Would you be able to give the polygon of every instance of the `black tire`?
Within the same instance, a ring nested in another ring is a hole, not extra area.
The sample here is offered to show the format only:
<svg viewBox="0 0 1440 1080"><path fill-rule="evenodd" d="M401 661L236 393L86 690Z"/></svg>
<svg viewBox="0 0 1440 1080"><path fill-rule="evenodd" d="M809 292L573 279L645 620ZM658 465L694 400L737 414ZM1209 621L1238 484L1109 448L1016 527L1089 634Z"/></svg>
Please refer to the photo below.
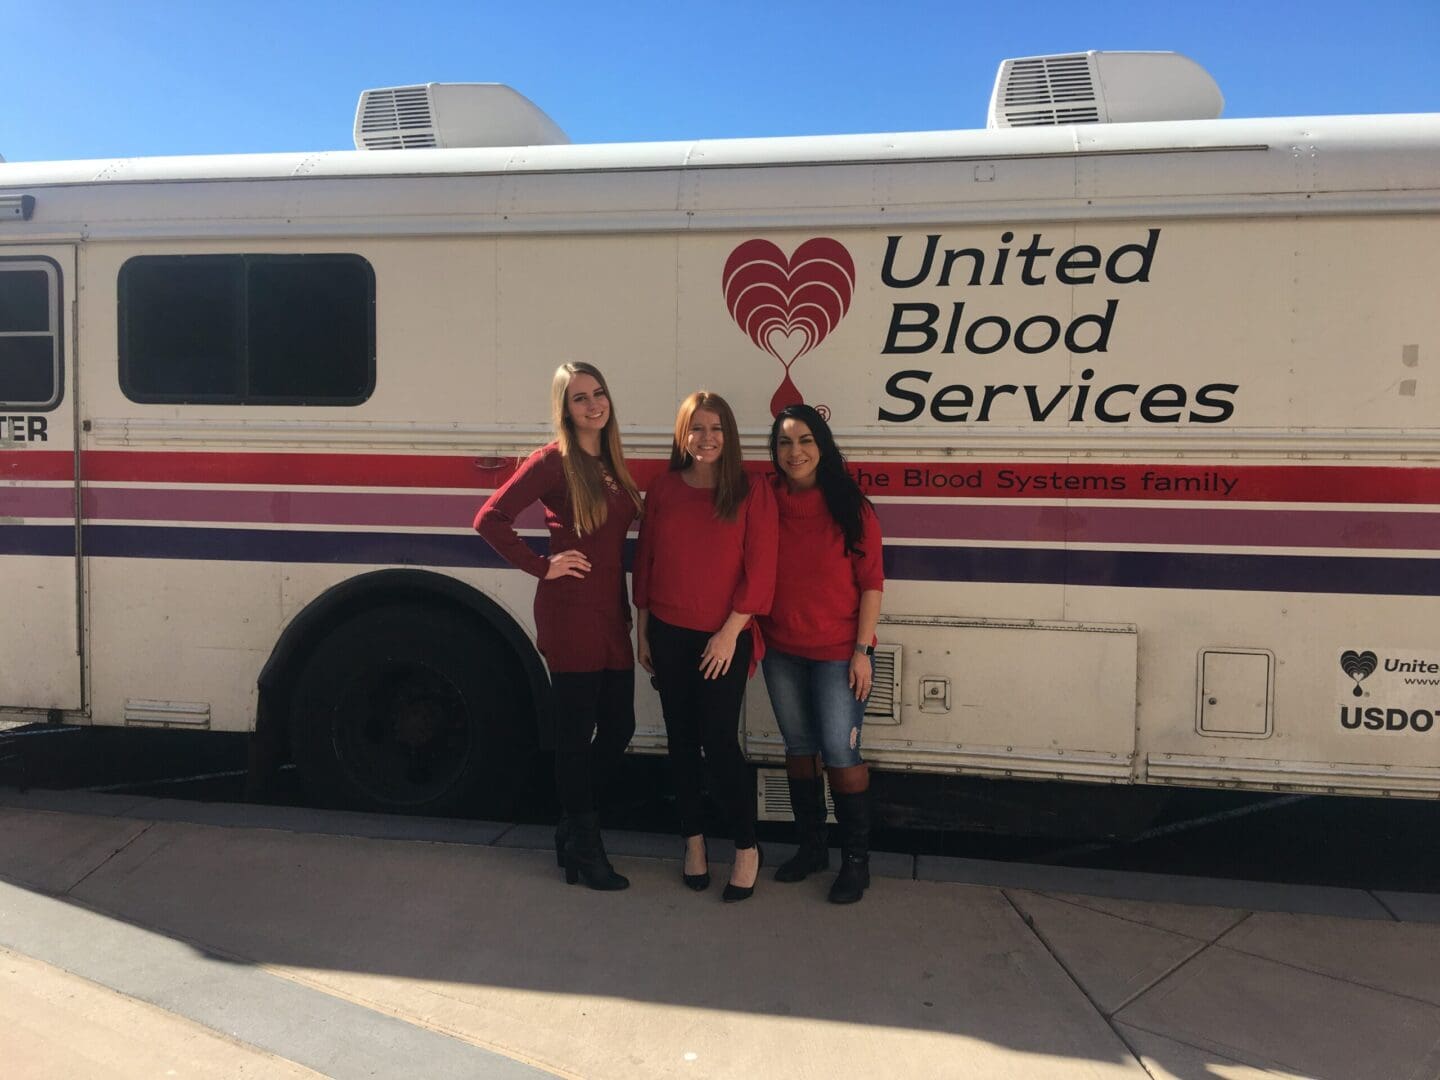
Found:
<svg viewBox="0 0 1440 1080"><path fill-rule="evenodd" d="M291 695L290 728L293 756L310 797L320 805L385 812L441 815L480 808L509 807L534 745L535 725L518 660L501 639L471 616L445 608L409 604L381 607L360 614L329 631L304 664Z"/></svg>

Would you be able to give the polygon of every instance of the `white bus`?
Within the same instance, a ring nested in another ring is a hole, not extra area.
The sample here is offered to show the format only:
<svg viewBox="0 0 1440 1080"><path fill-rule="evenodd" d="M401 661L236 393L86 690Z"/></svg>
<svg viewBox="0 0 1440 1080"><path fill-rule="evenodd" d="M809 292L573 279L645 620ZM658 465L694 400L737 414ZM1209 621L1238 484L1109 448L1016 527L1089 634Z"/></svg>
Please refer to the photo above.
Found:
<svg viewBox="0 0 1440 1080"><path fill-rule="evenodd" d="M6 718L256 733L257 746L292 750L313 789L347 805L434 812L460 805L532 743L546 672L533 646L532 579L506 567L470 529L475 508L548 433L548 379L560 359L589 359L607 372L641 483L662 468L677 400L704 386L735 404L750 460L762 464L772 404L798 396L826 410L884 526L888 582L865 749L877 768L920 773L1429 797L1440 792L1440 379L1440 116L1116 120L1175 102L1116 90L1131 69L1183 83L1165 58L1080 54L1006 63L987 130L626 145L569 145L544 116L504 88L427 86L366 93L356 142L399 150L0 164L0 705ZM744 749L761 765L783 756L767 697L756 682L746 698ZM664 749L657 698L641 685L636 750Z"/></svg>

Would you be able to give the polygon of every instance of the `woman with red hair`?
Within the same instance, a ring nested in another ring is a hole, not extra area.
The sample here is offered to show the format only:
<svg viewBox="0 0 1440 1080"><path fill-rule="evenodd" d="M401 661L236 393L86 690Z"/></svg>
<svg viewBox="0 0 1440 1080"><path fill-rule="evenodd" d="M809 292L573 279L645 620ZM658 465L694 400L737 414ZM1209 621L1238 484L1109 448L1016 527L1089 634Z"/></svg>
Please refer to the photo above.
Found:
<svg viewBox="0 0 1440 1080"><path fill-rule="evenodd" d="M753 618L768 612L775 585L777 518L775 497L768 483L745 476L734 413L721 396L701 390L684 399L677 416L669 468L652 483L647 493L634 570L634 600L637 610L639 663L656 677L665 720L672 776L686 848L682 876L686 885L700 892L710 883L703 827L703 793L708 770L709 789L724 811L735 846L735 862L722 898L731 903L752 896L762 857L756 842L753 776L738 745L738 723L746 681L764 651Z"/></svg>

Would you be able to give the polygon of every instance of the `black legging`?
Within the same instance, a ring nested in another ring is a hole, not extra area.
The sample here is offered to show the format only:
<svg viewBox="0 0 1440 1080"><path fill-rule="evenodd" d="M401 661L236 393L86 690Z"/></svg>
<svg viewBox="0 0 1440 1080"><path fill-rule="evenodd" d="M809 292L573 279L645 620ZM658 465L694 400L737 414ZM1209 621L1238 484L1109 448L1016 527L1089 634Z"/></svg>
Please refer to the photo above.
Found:
<svg viewBox="0 0 1440 1080"><path fill-rule="evenodd" d="M728 672L717 679L704 679L699 669L702 654L711 633L676 627L650 615L648 636L661 699L668 742L668 754L683 837L703 833L703 796L707 770L710 791L724 811L736 848L747 848L755 845L754 777L738 746L738 731L741 706L753 643L749 631L740 634Z"/></svg>
<svg viewBox="0 0 1440 1080"><path fill-rule="evenodd" d="M564 811L569 815L586 814L596 810L595 788L603 789L612 782L635 729L633 669L552 674L549 704L556 742L555 771L557 793Z"/></svg>

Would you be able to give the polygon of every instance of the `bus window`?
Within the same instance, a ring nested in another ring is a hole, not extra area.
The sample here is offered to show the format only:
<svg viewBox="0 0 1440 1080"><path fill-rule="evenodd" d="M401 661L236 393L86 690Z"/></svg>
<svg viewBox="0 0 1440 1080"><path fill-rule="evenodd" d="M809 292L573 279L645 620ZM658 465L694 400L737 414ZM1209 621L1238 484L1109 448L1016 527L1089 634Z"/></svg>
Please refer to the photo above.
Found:
<svg viewBox="0 0 1440 1080"><path fill-rule="evenodd" d="M374 277L369 262L354 254L286 255L137 256L124 263L119 278L121 389L130 400L145 403L202 403L244 405L357 405L369 398L374 386Z"/></svg>
<svg viewBox="0 0 1440 1080"><path fill-rule="evenodd" d="M0 260L0 407L47 411L59 403L60 395L60 338L58 324L58 275L53 264L31 260Z"/></svg>

